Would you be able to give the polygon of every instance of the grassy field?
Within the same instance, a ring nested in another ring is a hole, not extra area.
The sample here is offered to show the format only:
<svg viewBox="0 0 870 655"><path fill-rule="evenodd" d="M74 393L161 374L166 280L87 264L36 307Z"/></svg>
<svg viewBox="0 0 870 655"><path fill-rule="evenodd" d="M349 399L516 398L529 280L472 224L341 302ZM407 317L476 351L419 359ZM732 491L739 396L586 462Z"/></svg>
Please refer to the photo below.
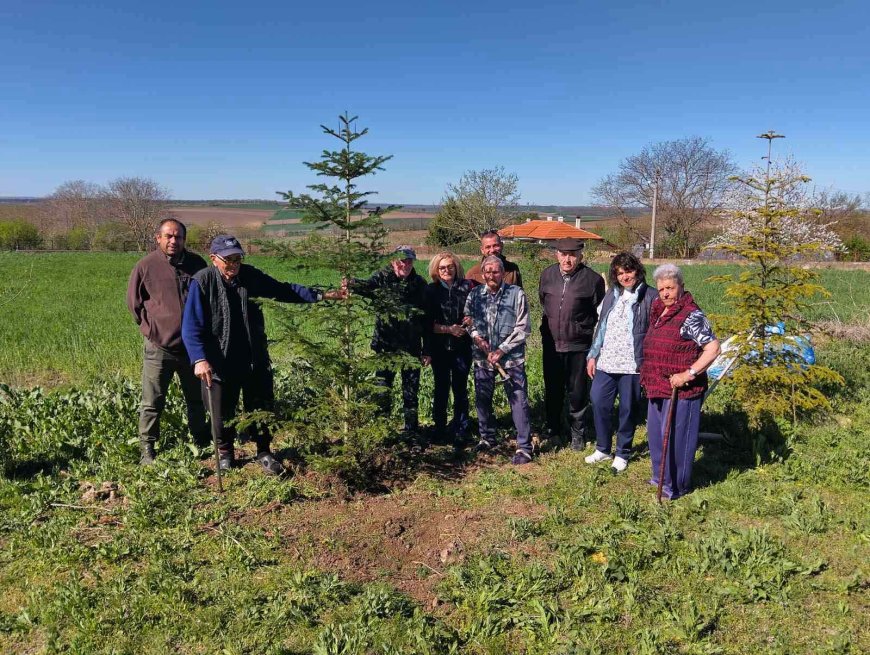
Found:
<svg viewBox="0 0 870 655"><path fill-rule="evenodd" d="M0 361L7 381L62 383L55 393L23 388L0 393L0 460L11 459L0 479L0 653L418 654L742 653L864 653L870 651L870 569L870 464L865 441L870 429L870 344L844 339L823 342L818 356L848 379L847 389L827 391L835 409L829 417L783 425L780 455L756 463L723 386L705 404L703 427L724 431L726 440L704 444L697 458L694 493L662 508L654 504L644 430L637 430L637 457L618 478L567 450L549 450L532 466L518 470L508 465L509 447L491 456L455 460L449 447L434 445L423 451L396 446L405 474L380 493L349 493L337 480L297 467L287 480L264 478L250 466L227 475L225 495L216 495L210 461L183 437L183 404L172 392L157 466L145 470L136 466L137 385L122 379L138 377L140 340L122 302L134 255L7 255L0 259ZM814 317L866 323L868 273L825 271L822 279L835 296L813 308ZM702 280L723 267L686 267L688 286L708 312L723 309L720 291ZM326 271L302 275L273 259L250 258L277 277L308 283L335 282ZM539 349L533 336L529 391L537 417L542 399ZM420 407L430 403L431 383L426 372ZM292 460L292 450L278 437L279 454ZM286 373L278 379L279 396L292 382Z"/></svg>
<svg viewBox="0 0 870 655"><path fill-rule="evenodd" d="M52 253L34 254L0 253L0 268L4 272L0 286L0 381L13 385L58 384L85 382L117 376L136 377L140 368L142 343L125 305L127 279L139 255L104 253ZM822 270L821 283L831 291L831 298L818 298L808 319L870 323L870 273L861 271ZM701 307L711 314L728 312L720 286L705 281L712 275L735 271L737 266L696 265L685 267L687 288L693 292ZM333 271L297 272L289 265L271 258L252 256L248 261L279 278L306 284L335 285L339 280ZM532 298L537 298L533 279L526 282ZM418 262L418 270L425 275L425 262Z"/></svg>

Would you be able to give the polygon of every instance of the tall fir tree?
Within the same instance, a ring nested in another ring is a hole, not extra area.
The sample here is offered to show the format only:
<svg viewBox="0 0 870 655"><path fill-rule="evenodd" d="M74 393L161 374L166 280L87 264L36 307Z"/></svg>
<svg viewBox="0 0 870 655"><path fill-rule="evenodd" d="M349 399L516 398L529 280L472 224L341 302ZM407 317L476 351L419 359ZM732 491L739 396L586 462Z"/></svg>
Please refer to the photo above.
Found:
<svg viewBox="0 0 870 655"><path fill-rule="evenodd" d="M826 384L843 384L843 378L829 368L806 363L791 338L811 330L812 326L806 317L810 299L828 293L818 282L818 275L814 270L800 265L801 260L812 257L826 245L823 238L795 238L796 234L812 233L798 228L807 221L805 209L794 202L798 188L810 180L789 167L779 168L771 163L771 142L781 136L769 131L759 137L768 140L767 166L734 178L737 185L737 208L730 218L732 227L739 226L739 230L729 228L710 244L726 252L736 254L749 263L739 274L716 276L710 279L725 284L725 298L732 307L730 314L715 317L719 327L738 336L736 354L738 363L729 381L754 430L761 433L777 419L829 408L829 402L819 387ZM784 323L784 332L770 328Z"/></svg>
<svg viewBox="0 0 870 655"><path fill-rule="evenodd" d="M294 374L290 384L298 398L283 408L288 414L279 427L313 466L342 473L345 477L365 476L375 449L389 434L388 424L378 413L377 397L380 389L374 382L374 371L399 365L390 357L373 353L368 346L374 315L395 312L389 297L366 298L351 294L346 300L291 307L275 304L274 309L283 328L282 341L288 348ZM279 193L291 206L305 210L303 221L318 224L314 234L296 243L266 243L266 250L285 259L294 269L315 272L334 271L343 281L365 276L385 264L386 231L379 211L367 211L367 199L376 192L358 190L358 179L379 172L392 156L374 156L354 150L352 145L369 131L356 129L357 116L340 115L338 130L321 125L323 132L343 143L339 150L324 150L318 162L303 162L312 170L335 181L309 185L310 194Z"/></svg>

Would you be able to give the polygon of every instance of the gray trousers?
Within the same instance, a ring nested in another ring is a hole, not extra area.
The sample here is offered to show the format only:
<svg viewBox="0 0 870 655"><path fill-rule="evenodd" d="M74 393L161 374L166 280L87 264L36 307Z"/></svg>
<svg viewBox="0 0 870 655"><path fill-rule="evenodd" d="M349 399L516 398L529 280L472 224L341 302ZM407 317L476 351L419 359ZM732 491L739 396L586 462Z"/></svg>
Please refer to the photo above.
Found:
<svg viewBox="0 0 870 655"><path fill-rule="evenodd" d="M200 390L200 381L195 377L192 366L185 352L176 353L157 346L145 339L142 375L142 398L140 406L139 427L139 436L142 443L155 443L160 436L160 418L165 407L166 397L173 375L178 375L181 388L186 401L188 428L198 443L208 444L210 440L210 431L206 421L206 417Z"/></svg>

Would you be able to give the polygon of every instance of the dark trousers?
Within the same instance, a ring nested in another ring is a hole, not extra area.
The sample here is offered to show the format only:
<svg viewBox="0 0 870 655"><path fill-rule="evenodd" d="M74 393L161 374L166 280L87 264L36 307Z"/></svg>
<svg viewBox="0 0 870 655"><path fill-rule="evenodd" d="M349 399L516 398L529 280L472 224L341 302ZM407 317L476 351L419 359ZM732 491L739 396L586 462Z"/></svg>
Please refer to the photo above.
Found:
<svg viewBox="0 0 870 655"><path fill-rule="evenodd" d="M698 440L700 413L703 397L692 399L678 400L671 432L664 473L663 496L671 499L675 499L688 493L691 488L691 477ZM647 428L652 468L651 484L657 485L662 457L664 429L670 404L670 399L649 399Z"/></svg>
<svg viewBox="0 0 870 655"><path fill-rule="evenodd" d="M509 376L509 381L503 385L510 405L513 422L517 433L517 447L530 455L532 454L531 432L527 391L527 382L524 364L505 369ZM480 438L491 443L495 442L497 426L493 411L493 396L498 372L479 366L474 366L475 392L476 411L478 415Z"/></svg>
<svg viewBox="0 0 870 655"><path fill-rule="evenodd" d="M546 401L547 427L554 433L558 434L562 432L565 398L567 393L568 403L568 422L572 439L586 441L589 400L589 380L586 370L586 356L588 351L557 352L550 338L550 344L543 349L543 365Z"/></svg>
<svg viewBox="0 0 870 655"><path fill-rule="evenodd" d="M185 352L172 352L145 340L142 373L142 396L138 426L140 442L153 444L160 436L160 419L166 403L166 397L173 375L178 375L181 388L186 401L188 428L190 432L198 442L208 443L210 432L206 420L205 412L199 390L199 381L193 373L193 368Z"/></svg>
<svg viewBox="0 0 870 655"><path fill-rule="evenodd" d="M420 368L402 368L401 373L404 426L406 431L417 430L419 425L418 416L418 401L420 382ZM389 416L392 409L392 398L391 391L396 375L395 370L380 370L376 372L377 384L382 388L378 400L382 414Z"/></svg>
<svg viewBox="0 0 870 655"><path fill-rule="evenodd" d="M541 328L542 346L542 366L545 391L545 414L547 427L553 434L561 434L562 430L564 402L564 391L556 393L554 387L555 381L561 378L561 364L558 358L553 339L544 319L544 323ZM559 384L559 389L563 390L563 384Z"/></svg>
<svg viewBox="0 0 870 655"><path fill-rule="evenodd" d="M463 436L468 428L469 417L468 386L468 379L472 356L469 351L452 350L434 353L431 362L434 381L433 404L432 414L436 430L444 431L447 427L447 412L449 395L451 390L453 394L453 407L452 430L455 436Z"/></svg>
<svg viewBox="0 0 870 655"><path fill-rule="evenodd" d="M595 428L597 436L596 449L604 453L610 454L612 445L613 425L612 417L615 398L619 397L616 455L625 459L630 457L633 438L640 414L641 397L640 378L639 374L611 374L598 369L592 381L590 394Z"/></svg>
<svg viewBox="0 0 870 655"><path fill-rule="evenodd" d="M212 379L212 385L210 390L203 381L201 387L202 397L211 414L213 424L218 433L218 449L223 453L232 453L237 432L236 427L225 425L235 418L240 395L246 412L272 409L274 402L273 376L270 370L259 369L239 372L221 372L220 377ZM269 451L271 435L267 427L257 424L253 424L245 430L246 436L255 442L258 453Z"/></svg>

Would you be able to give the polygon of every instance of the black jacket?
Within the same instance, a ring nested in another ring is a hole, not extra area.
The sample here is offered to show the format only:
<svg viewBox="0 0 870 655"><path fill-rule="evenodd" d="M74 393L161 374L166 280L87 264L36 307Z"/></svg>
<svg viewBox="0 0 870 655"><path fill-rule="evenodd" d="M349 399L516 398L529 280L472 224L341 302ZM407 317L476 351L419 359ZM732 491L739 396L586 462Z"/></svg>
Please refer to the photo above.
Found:
<svg viewBox="0 0 870 655"><path fill-rule="evenodd" d="M424 353L431 356L437 356L449 350L467 352L470 358L471 350L471 339L467 334L460 338L447 334L436 334L432 332L434 324L449 325L461 324L464 316L464 308L468 294L475 285L474 281L467 279L458 281L449 288L445 287L441 282L430 283L425 290L426 326L427 333L424 337Z"/></svg>
<svg viewBox="0 0 870 655"><path fill-rule="evenodd" d="M588 350L592 342L593 333L598 318L597 307L605 297L605 286L603 277L582 263L566 281L563 277L558 264L551 265L542 272L539 287L539 297L543 312L542 332L549 328L557 352L568 352Z"/></svg>
<svg viewBox="0 0 870 655"><path fill-rule="evenodd" d="M375 352L406 352L415 356L421 355L426 322L425 313L425 280L413 269L407 278L400 278L388 267L377 272L366 280L353 279L350 284L351 291L372 300L376 314L376 321L371 346Z"/></svg>

